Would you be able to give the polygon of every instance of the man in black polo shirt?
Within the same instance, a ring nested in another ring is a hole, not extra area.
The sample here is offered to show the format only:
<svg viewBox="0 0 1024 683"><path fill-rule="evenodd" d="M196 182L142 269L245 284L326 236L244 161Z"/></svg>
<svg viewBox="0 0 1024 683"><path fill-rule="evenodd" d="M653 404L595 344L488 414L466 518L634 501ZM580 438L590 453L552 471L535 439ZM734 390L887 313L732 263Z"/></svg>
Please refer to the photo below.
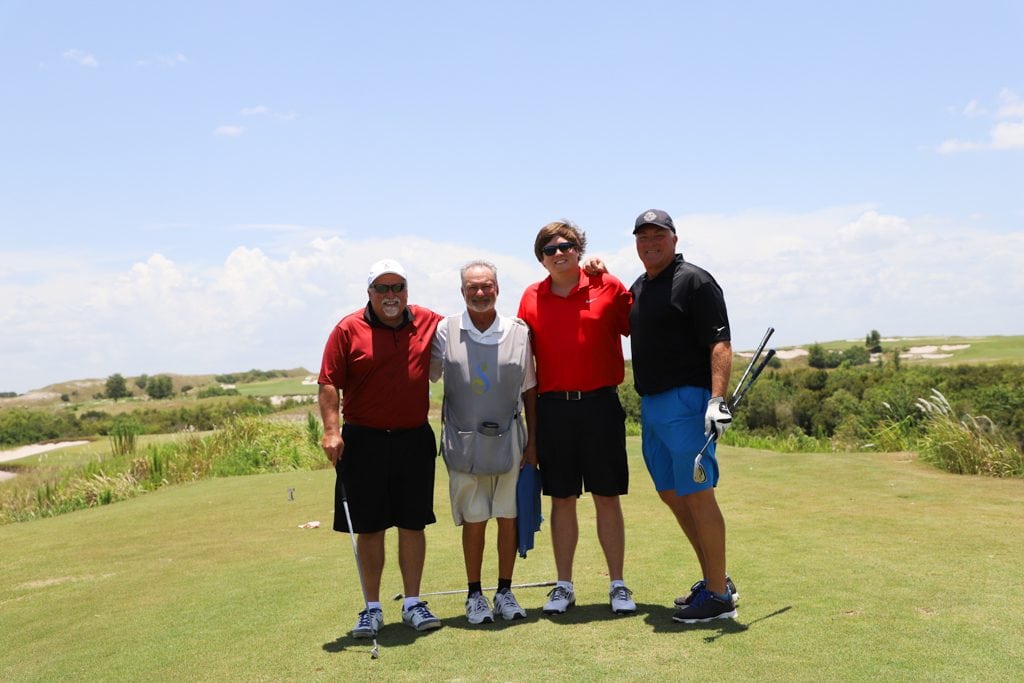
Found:
<svg viewBox="0 0 1024 683"><path fill-rule="evenodd" d="M673 220L662 210L649 210L637 217L634 232L637 250L646 272L630 287L633 298L630 321L634 382L642 402L642 444L646 465L661 498L670 509L696 553L703 575L687 595L676 600L675 622L694 623L736 617L734 587L726 574L725 523L713 491L720 475L713 442L696 468L695 457L713 429L720 437L732 420L724 399L728 388L732 357L728 318L722 290L710 273L684 260L675 250L677 237Z"/></svg>

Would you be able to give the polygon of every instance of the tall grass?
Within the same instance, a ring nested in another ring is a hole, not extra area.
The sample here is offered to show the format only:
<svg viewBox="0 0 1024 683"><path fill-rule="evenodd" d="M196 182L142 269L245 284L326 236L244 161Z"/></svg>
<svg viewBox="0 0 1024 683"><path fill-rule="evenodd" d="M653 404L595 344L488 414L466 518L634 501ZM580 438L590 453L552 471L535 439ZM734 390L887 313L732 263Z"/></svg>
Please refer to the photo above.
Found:
<svg viewBox="0 0 1024 683"><path fill-rule="evenodd" d="M109 435L112 453L115 457L133 455L137 447L137 438L141 431L141 425L135 420L129 417L118 417L114 422L111 428Z"/></svg>
<svg viewBox="0 0 1024 683"><path fill-rule="evenodd" d="M328 463L319 448L311 445L303 429L292 423L272 422L256 417L241 417L228 422L223 429L205 437L191 436L183 441L152 444L140 455L113 450L113 456L68 469L31 468L0 490L0 524L46 517L123 500L171 484L208 478L326 467Z"/></svg>
<svg viewBox="0 0 1024 683"><path fill-rule="evenodd" d="M324 432L322 424L313 412L307 412L306 431L310 444L317 448L321 447L322 440Z"/></svg>
<svg viewBox="0 0 1024 683"><path fill-rule="evenodd" d="M998 477L1024 477L1024 454L1017 450L987 417L966 414L959 418L944 395L934 388L931 397L918 399L917 406L926 414L925 431L916 445L921 459L952 473L963 474L979 474Z"/></svg>

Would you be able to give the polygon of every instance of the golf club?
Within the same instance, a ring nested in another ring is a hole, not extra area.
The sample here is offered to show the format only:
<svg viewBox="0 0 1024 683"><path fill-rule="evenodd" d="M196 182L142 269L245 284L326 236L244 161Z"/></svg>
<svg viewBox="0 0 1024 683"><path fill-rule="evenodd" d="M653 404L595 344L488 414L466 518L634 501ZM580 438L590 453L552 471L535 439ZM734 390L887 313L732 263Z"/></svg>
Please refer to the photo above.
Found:
<svg viewBox="0 0 1024 683"><path fill-rule="evenodd" d="M522 588L547 587L556 585L557 581L547 581L543 582L517 584L510 587L515 589ZM420 593L420 597L466 593L467 589L463 588L461 589ZM405 597L403 593L397 593L391 598L396 601ZM481 590L488 591L496 590L497 586L484 588Z"/></svg>
<svg viewBox="0 0 1024 683"><path fill-rule="evenodd" d="M365 584L359 560L356 537L354 533L344 484L339 481L341 492L342 501L355 559L355 561L365 608L367 612L367 617L371 619L371 624L373 623L369 613L369 608ZM376 627L373 627L373 647L371 651L371 658L376 660L379 656Z"/></svg>
<svg viewBox="0 0 1024 683"><path fill-rule="evenodd" d="M770 349L760 363L755 367L769 339L774 332L774 327L769 326L760 343L735 388L727 405L731 414L747 392L776 353L775 349ZM717 433L713 427L704 444L695 457L693 471L693 479L697 482L703 482L705 475L701 463L702 457L711 443L717 439Z"/></svg>

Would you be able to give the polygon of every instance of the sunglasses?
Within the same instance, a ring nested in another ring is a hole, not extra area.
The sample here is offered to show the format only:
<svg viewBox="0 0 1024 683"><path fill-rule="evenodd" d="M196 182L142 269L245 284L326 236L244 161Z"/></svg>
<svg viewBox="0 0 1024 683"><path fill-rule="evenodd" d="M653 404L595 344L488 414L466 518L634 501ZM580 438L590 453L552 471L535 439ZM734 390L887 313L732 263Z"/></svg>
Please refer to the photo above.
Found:
<svg viewBox="0 0 1024 683"><path fill-rule="evenodd" d="M566 253L571 250L576 248L576 244L569 242L563 242L555 245L544 246L541 251L545 256L552 256L559 252Z"/></svg>
<svg viewBox="0 0 1024 683"><path fill-rule="evenodd" d="M404 291L407 283L401 282L400 283L388 284L375 284L370 287L378 294L385 294L389 292L400 293Z"/></svg>

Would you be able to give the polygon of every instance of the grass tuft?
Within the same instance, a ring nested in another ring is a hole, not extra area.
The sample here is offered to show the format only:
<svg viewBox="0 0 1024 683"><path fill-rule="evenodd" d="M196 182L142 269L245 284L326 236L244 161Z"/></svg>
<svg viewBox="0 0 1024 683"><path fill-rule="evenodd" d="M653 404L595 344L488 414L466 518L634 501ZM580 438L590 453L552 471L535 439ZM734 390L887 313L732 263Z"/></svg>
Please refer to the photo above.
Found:
<svg viewBox="0 0 1024 683"><path fill-rule="evenodd" d="M916 404L926 417L924 433L916 445L921 459L955 474L977 474L998 477L1024 477L1024 455L1013 446L999 431L992 421L985 416L974 416L966 414L958 418L946 397L934 388L930 398L919 398Z"/></svg>

